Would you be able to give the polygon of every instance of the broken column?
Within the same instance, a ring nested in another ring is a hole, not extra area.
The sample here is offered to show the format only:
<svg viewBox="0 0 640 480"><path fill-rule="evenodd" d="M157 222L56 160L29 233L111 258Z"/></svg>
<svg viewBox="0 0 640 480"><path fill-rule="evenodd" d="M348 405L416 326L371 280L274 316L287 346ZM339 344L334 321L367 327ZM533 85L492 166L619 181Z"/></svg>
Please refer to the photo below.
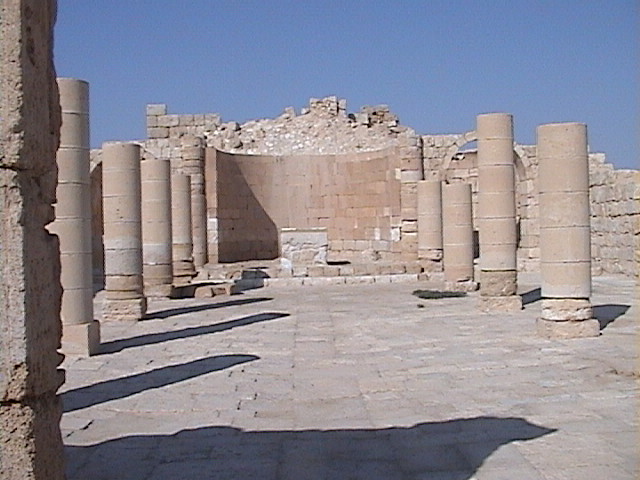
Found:
<svg viewBox="0 0 640 480"><path fill-rule="evenodd" d="M207 219L205 189L204 164L204 150L201 138L194 136L184 136L182 139L182 173L191 177L191 206L192 224L193 256L194 265L198 270L205 265L207 261Z"/></svg>
<svg viewBox="0 0 640 480"><path fill-rule="evenodd" d="M591 281L590 216L588 153L586 124L577 123L559 123L539 126L537 130L537 142L540 221L540 246L542 286L542 312L537 324L539 334L546 337L565 338L595 336L599 335L599 322L593 318L590 300Z"/></svg>
<svg viewBox="0 0 640 480"><path fill-rule="evenodd" d="M477 121L478 209L477 215L479 235L480 257L480 309L487 311L517 311L522 309L522 299L517 293L517 250L514 161L513 144L513 123L511 114L501 113L478 114Z"/></svg>
<svg viewBox="0 0 640 480"><path fill-rule="evenodd" d="M418 181L418 251L421 262L426 272L441 272L443 268L442 266L443 250L442 227L442 189L440 181L425 181Z"/></svg>
<svg viewBox="0 0 640 480"><path fill-rule="evenodd" d="M453 291L471 291L477 289L477 285L474 281L472 207L471 185L464 183L442 184L443 259L444 269L445 289Z"/></svg>
<svg viewBox="0 0 640 480"><path fill-rule="evenodd" d="M175 285L183 285L189 283L195 274L193 262L193 253L191 211L191 181L189 176L181 174L173 174L171 180L172 224L172 242L173 276Z"/></svg>
<svg viewBox="0 0 640 480"><path fill-rule="evenodd" d="M146 297L167 297L171 295L173 279L172 258L172 215L170 162L168 158L158 158L147 153L141 163L142 224L143 262L143 271L144 293Z"/></svg>
<svg viewBox="0 0 640 480"><path fill-rule="evenodd" d="M0 275L0 411L0 477L4 480L43 479L64 480L64 454L59 424L62 413L61 402L56 392L64 380L64 372L58 369L63 357L58 352L61 340L60 309L61 305L60 260L58 239L45 228L53 220L57 178L56 159L61 119L57 84L53 60L53 30L55 19L55 2L46 0L3 0L0 9L0 76L2 83L0 98L0 140L2 147L0 158Z"/></svg>
<svg viewBox="0 0 640 480"><path fill-rule="evenodd" d="M93 317L92 247L91 242L91 221L89 135L89 85L85 81L68 78L59 78L57 82L59 87L62 118L59 147L57 153L58 179L55 210L56 219L49 230L58 235L60 244L61 282L63 289L61 315L63 325L62 350L69 354L91 355L98 352L100 341L99 324Z"/></svg>
<svg viewBox="0 0 640 480"><path fill-rule="evenodd" d="M105 300L103 308L103 320L140 320L146 311L147 302L143 293L142 260L140 148L134 143L104 143L102 148L103 170L104 245L105 255Z"/></svg>

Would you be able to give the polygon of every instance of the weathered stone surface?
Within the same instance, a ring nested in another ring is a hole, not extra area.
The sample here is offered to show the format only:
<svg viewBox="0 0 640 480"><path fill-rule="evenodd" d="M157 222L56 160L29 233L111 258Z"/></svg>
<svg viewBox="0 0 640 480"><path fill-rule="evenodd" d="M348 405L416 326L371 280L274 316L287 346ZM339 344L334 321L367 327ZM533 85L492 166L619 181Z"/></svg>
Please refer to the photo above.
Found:
<svg viewBox="0 0 640 480"><path fill-rule="evenodd" d="M512 296L516 294L517 286L517 272L514 270L510 270L506 271L480 271L480 294L484 296Z"/></svg>
<svg viewBox="0 0 640 480"><path fill-rule="evenodd" d="M61 413L56 392L65 376L57 369L63 357L56 352L60 346L61 332L60 311L61 299L59 245L56 237L48 233L45 228L54 218L53 207L57 178L55 155L58 146L60 127L60 108L52 56L52 38L56 7L55 1L25 0L3 0L0 4L0 104L0 203L0 324L0 478L5 480L44 479L64 479L62 443L58 425Z"/></svg>
<svg viewBox="0 0 640 480"><path fill-rule="evenodd" d="M487 296L482 294L482 291L478 301L478 307L481 311L489 313L494 312L516 312L522 310L522 299L519 295L501 296Z"/></svg>
<svg viewBox="0 0 640 480"><path fill-rule="evenodd" d="M551 321L574 321L587 320L592 318L592 307L589 299L576 299L570 298L556 299L542 298L542 305L541 318Z"/></svg>
<svg viewBox="0 0 640 480"><path fill-rule="evenodd" d="M109 298L105 299L103 306L103 321L134 321L142 319L146 311L147 305L147 301L145 297L139 298L121 299Z"/></svg>
<svg viewBox="0 0 640 480"><path fill-rule="evenodd" d="M555 339L565 339L591 337L595 337L600 335L600 327L599 322L595 319L580 321L556 321L539 318L536 324L538 335L546 338Z"/></svg>

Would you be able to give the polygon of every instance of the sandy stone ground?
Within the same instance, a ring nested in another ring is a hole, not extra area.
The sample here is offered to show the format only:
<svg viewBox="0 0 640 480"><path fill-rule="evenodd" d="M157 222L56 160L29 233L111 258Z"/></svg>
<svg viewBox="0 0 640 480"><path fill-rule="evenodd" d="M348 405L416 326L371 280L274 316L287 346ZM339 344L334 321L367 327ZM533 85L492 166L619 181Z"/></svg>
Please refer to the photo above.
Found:
<svg viewBox="0 0 640 480"><path fill-rule="evenodd" d="M102 323L102 354L86 359L66 358L67 381L62 390L65 409L62 424L69 480L102 479L431 479L435 480L500 479L539 480L590 479L635 479L639 477L639 435L638 292L633 280L617 277L594 277L593 305L602 327L599 338L549 341L535 336L535 320L540 311L538 280L533 274L519 277L525 308L520 314L482 314L476 308L478 296L422 300L411 293L424 286L417 282L307 287L272 286L209 299L151 301L149 319L136 323Z"/></svg>

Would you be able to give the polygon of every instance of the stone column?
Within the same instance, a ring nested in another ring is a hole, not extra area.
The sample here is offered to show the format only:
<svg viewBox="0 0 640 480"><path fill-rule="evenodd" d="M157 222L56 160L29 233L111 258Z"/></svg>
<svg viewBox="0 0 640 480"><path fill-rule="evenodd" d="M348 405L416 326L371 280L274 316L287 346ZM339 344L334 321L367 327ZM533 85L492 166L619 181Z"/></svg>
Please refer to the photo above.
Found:
<svg viewBox="0 0 640 480"><path fill-rule="evenodd" d="M193 262L193 250L191 212L191 181L189 176L181 174L174 174L171 179L172 197L172 220L173 276L175 285L183 285L189 283L195 274Z"/></svg>
<svg viewBox="0 0 640 480"><path fill-rule="evenodd" d="M62 410L57 391L64 380L64 372L58 369L63 357L58 352L61 340L61 307L60 260L58 238L47 231L46 226L53 220L57 178L56 159L61 119L57 84L53 60L53 30L55 19L55 0L2 0L0 10L0 140L2 147L0 158L0 317L0 477L4 480L44 479L59 480L65 479L63 446L59 426Z"/></svg>
<svg viewBox="0 0 640 480"><path fill-rule="evenodd" d="M85 81L68 78L58 78L62 119L60 135L60 143L57 154L58 178L55 209L56 219L49 230L58 235L60 243L61 281L63 289L61 315L63 326L62 349L65 353L89 356L97 352L100 344L100 335L99 324L93 317L93 300L91 222L89 135L89 85Z"/></svg>
<svg viewBox="0 0 640 480"><path fill-rule="evenodd" d="M168 158L158 158L148 155L141 162L142 226L144 294L148 297L167 297L171 295L173 279L172 258L172 219L171 182L170 163Z"/></svg>
<svg viewBox="0 0 640 480"><path fill-rule="evenodd" d="M455 291L471 291L477 289L477 285L474 281L472 206L471 185L464 183L442 184L443 226L443 250L445 289Z"/></svg>
<svg viewBox="0 0 640 480"><path fill-rule="evenodd" d="M485 311L518 311L522 309L522 299L517 293L517 258L514 155L513 150L513 124L511 115L504 113L490 113L477 116L478 211L477 213L480 249L480 308Z"/></svg>
<svg viewBox="0 0 640 480"><path fill-rule="evenodd" d="M193 240L193 261L196 269L202 268L207 263L207 219L204 170L204 150L201 138L193 136L184 136L182 140L182 172L191 177L191 205Z"/></svg>
<svg viewBox="0 0 640 480"><path fill-rule="evenodd" d="M103 320L140 320L146 311L146 299L143 294L142 261L141 200L140 146L132 143L105 143L103 147L103 194L105 269L105 286L106 294L103 312Z"/></svg>
<svg viewBox="0 0 640 480"><path fill-rule="evenodd" d="M419 257L426 272L441 272L443 269L442 262L443 254L442 209L442 185L440 181L425 181L418 181L417 191L418 199L418 245Z"/></svg>
<svg viewBox="0 0 640 480"><path fill-rule="evenodd" d="M540 125L537 130L538 173L540 216L540 244L542 287L542 312L537 324L538 333L546 337L569 338L599 335L599 322L593 318L590 300L591 283L590 216L588 154L586 125L578 122Z"/></svg>

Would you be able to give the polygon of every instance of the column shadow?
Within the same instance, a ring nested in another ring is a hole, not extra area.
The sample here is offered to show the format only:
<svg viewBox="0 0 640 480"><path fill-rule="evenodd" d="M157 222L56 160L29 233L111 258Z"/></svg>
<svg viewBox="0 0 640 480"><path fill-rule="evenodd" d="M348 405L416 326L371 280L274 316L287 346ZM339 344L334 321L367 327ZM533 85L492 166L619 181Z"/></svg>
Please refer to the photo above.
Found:
<svg viewBox="0 0 640 480"><path fill-rule="evenodd" d="M601 330L607 327L611 323L621 316L625 314L630 307L629 305L617 304L605 304L603 305L597 305L592 307L593 317L597 319L600 324L600 328Z"/></svg>
<svg viewBox="0 0 640 480"><path fill-rule="evenodd" d="M526 292L521 294L522 302L523 306L536 302L542 299L541 292L541 288L539 287Z"/></svg>
<svg viewBox="0 0 640 480"><path fill-rule="evenodd" d="M226 321L210 325L191 327L173 331L144 334L128 338L105 342L100 345L100 355L116 353L128 348L137 347L161 343L177 339L181 339L208 334L220 332L234 328L277 319L289 316L289 313L273 312L267 312L246 316L238 319Z"/></svg>
<svg viewBox="0 0 640 480"><path fill-rule="evenodd" d="M150 371L119 378L104 381L67 391L61 394L64 413L100 404L113 400L125 398L144 391L158 388L173 384L209 373L226 369L230 367L259 359L256 355L231 354L204 358L181 364L162 367Z"/></svg>
<svg viewBox="0 0 640 480"><path fill-rule="evenodd" d="M101 478L125 480L138 478L198 480L203 479L342 479L361 480L430 479L469 480L487 458L500 447L514 441L534 440L556 430L533 424L522 418L476 417L420 423L412 427L397 427L378 429L247 431L225 426L214 426L183 430L173 435L134 435L86 446L66 446L68 480L91 478L98 472ZM515 459L513 468L518 468L517 462L522 460Z"/></svg>
<svg viewBox="0 0 640 480"><path fill-rule="evenodd" d="M198 312L215 309L249 304L273 300L272 298L262 297L252 298L237 299L214 303L207 303L207 304L167 309L155 312L151 312L145 315L144 320L155 319L163 319L178 315Z"/></svg>

